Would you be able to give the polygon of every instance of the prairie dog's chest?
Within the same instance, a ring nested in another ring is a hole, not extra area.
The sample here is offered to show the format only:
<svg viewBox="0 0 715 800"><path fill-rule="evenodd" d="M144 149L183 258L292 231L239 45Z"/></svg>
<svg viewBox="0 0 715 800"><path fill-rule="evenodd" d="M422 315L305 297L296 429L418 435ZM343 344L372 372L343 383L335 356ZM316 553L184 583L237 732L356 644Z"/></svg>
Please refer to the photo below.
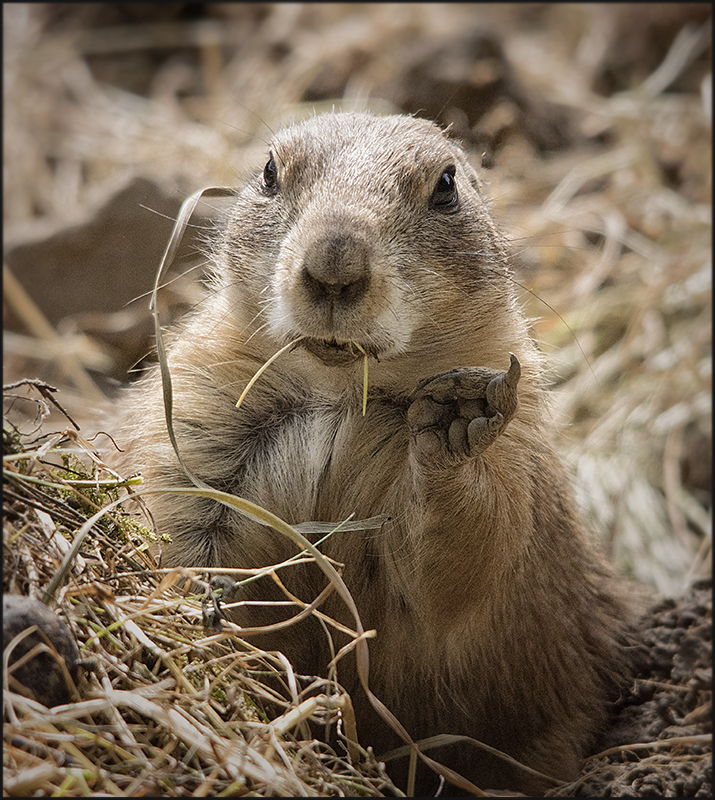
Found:
<svg viewBox="0 0 715 800"><path fill-rule="evenodd" d="M405 469L408 437L404 411L389 401L377 400L369 403L365 417L360 408L342 404L312 403L266 422L248 479L257 501L276 513L284 513L286 519L296 523L313 519L335 521L349 514L372 513L376 507L381 514L381 499L387 489Z"/></svg>

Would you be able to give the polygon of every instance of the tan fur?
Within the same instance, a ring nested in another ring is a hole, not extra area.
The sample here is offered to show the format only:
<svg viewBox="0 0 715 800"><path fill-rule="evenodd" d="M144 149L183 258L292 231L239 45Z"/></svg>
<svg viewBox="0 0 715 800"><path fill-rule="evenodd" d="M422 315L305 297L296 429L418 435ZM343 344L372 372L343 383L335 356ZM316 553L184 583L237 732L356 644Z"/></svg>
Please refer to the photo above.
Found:
<svg viewBox="0 0 715 800"><path fill-rule="evenodd" d="M174 389L174 419L181 452L191 470L212 486L248 498L292 523L389 514L392 520L378 531L336 534L323 550L346 565L344 575L366 627L378 630L371 644L371 687L417 739L443 732L474 736L558 778L572 778L586 747L606 718L608 699L626 666L626 612L606 565L587 545L562 468L551 450L540 383L540 360L515 299L504 241L491 220L477 176L458 147L430 122L401 116L378 118L361 113L319 116L281 131L271 144L278 182L275 194L264 188L258 172L241 192L214 250L215 274L206 301L172 337L168 354ZM518 410L501 434L480 453L452 461L430 455L407 419L418 381L462 366L507 370L511 352L519 359ZM174 539L164 554L164 565L251 567L274 563L296 552L288 540L209 501L171 497L149 501L160 529ZM121 410L131 466L142 471L149 486L188 485L166 436L158 374L152 372L128 393ZM545 788L468 745L432 754L454 766L479 785L537 791ZM324 674L330 657L322 628L310 619L261 644L283 649L299 673ZM235 401L262 362L299 335L343 343L358 342L371 356L367 415L362 417L363 360L342 350L300 346L275 361L236 410ZM400 743L372 712L346 658L340 665L339 680L354 693L361 743L381 752ZM301 566L283 574L292 591L309 602L327 583L318 569ZM430 200L441 176L453 164L459 200L455 209L435 208ZM288 616L288 611L248 608L235 615L240 624L260 624ZM354 272L355 299L323 301L321 293L340 289L342 269ZM332 595L323 610L350 624L341 600ZM246 590L244 597L280 597L265 581ZM350 252L333 257L333 236L346 236ZM308 261L319 281L303 274ZM425 771L423 792L435 777Z"/></svg>

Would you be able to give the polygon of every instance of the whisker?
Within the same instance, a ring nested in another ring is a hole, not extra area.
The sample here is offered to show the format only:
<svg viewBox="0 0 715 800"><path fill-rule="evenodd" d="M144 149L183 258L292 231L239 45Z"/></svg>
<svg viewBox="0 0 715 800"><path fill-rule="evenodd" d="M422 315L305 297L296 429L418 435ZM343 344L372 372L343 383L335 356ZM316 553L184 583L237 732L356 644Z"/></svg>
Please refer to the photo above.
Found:
<svg viewBox="0 0 715 800"><path fill-rule="evenodd" d="M453 287L462 293L466 295L468 293L463 289L455 282L451 279L436 271L425 267L421 267L420 270L434 275L445 281L450 283Z"/></svg>
<svg viewBox="0 0 715 800"><path fill-rule="evenodd" d="M138 206L154 214L159 217L172 222L175 224L179 221L176 217L162 213L155 209L140 203L139 202ZM187 223L186 227L201 230L209 231L213 230L213 226L209 225L202 225L194 223Z"/></svg>
<svg viewBox="0 0 715 800"><path fill-rule="evenodd" d="M251 341L251 339L259 333L270 324L270 320L267 320L254 331L246 340L246 344ZM252 322L259 316L257 315Z"/></svg>
<svg viewBox="0 0 715 800"><path fill-rule="evenodd" d="M167 280L159 285L158 289L164 289L197 269L204 269L211 263L208 261L204 261L188 268L181 273L168 280ZM137 301L152 295L153 289L136 296L125 304L125 308Z"/></svg>

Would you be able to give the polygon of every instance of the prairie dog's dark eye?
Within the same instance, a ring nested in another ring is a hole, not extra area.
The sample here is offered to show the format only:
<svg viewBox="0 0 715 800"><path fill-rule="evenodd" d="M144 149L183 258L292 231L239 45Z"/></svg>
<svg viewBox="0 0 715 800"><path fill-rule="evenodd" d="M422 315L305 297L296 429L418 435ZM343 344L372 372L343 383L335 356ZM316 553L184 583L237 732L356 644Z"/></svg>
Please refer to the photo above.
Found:
<svg viewBox="0 0 715 800"><path fill-rule="evenodd" d="M442 210L450 209L455 207L458 201L457 188L454 178L456 170L455 165L449 165L442 173L439 178L430 198L430 205L434 208Z"/></svg>
<svg viewBox="0 0 715 800"><path fill-rule="evenodd" d="M262 187L267 194L274 194L277 190L277 168L273 156L271 155L263 170L262 181Z"/></svg>

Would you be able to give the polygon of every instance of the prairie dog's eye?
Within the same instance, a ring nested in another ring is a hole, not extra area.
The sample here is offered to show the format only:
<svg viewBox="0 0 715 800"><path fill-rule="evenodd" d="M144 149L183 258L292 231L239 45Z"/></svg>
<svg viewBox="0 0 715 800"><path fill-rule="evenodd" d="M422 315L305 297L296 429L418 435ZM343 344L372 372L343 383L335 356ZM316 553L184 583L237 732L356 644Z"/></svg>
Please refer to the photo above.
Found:
<svg viewBox="0 0 715 800"><path fill-rule="evenodd" d="M430 198L430 205L434 208L441 210L451 209L455 207L458 201L457 186L454 178L456 170L455 165L449 165L442 173L437 182Z"/></svg>
<svg viewBox="0 0 715 800"><path fill-rule="evenodd" d="M262 178L262 188L266 194L274 194L277 190L278 186L277 175L277 168L272 153L264 168Z"/></svg>

